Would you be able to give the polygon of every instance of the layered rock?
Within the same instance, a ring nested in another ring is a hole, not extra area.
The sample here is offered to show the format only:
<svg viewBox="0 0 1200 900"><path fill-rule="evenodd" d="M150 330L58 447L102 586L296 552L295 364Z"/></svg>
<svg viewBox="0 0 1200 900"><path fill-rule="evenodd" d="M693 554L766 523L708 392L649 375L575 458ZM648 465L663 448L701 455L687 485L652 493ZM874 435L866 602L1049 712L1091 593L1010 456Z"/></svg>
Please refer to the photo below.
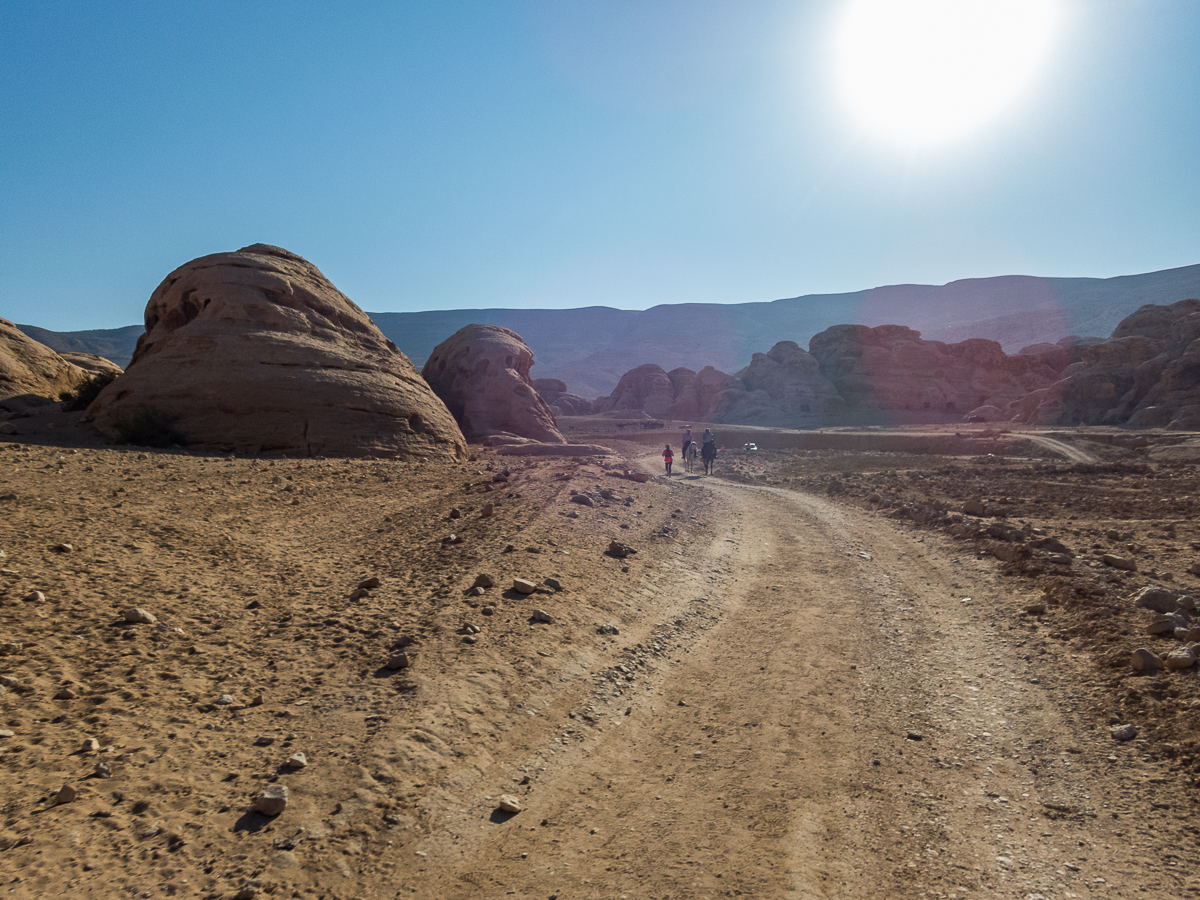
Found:
<svg viewBox="0 0 1200 900"><path fill-rule="evenodd" d="M1189 430L1200 426L1200 300L1190 299L1164 306L1146 304L1118 324L1109 340L1084 347L1079 360L1064 368L1061 380L1014 402L1007 410L1011 417L1030 424L1099 424L1159 427Z"/></svg>
<svg viewBox="0 0 1200 900"><path fill-rule="evenodd" d="M89 372L65 359L53 350L27 336L10 321L0 318L0 401L9 401L8 405L40 402L44 399L57 399L61 392L74 390L90 377Z"/></svg>
<svg viewBox="0 0 1200 900"><path fill-rule="evenodd" d="M93 376L98 375L109 375L116 376L121 374L123 370L118 364L102 356L89 353L73 351L65 351L60 354L64 359Z"/></svg>
<svg viewBox="0 0 1200 900"><path fill-rule="evenodd" d="M834 387L821 373L818 360L792 341L780 341L766 353L755 353L749 366L739 371L731 384L720 395L711 414L711 421L721 423L792 426L812 424L840 411L845 405Z"/></svg>
<svg viewBox="0 0 1200 900"><path fill-rule="evenodd" d="M145 312L145 329L127 370L102 392L88 410L98 428L116 437L144 406L175 418L175 427L187 440L242 452L273 452L291 455L393 455L463 458L466 444L455 421L408 360L359 307L339 291L309 261L280 248L256 244L232 253L219 253L193 260L172 272L152 294Z"/></svg>
<svg viewBox="0 0 1200 900"><path fill-rule="evenodd" d="M698 373L682 366L667 372L658 364L645 364L627 372L621 378L612 394L592 402L593 412L602 413L615 411L642 412L654 418L707 420L721 394L736 386L736 379L708 365Z"/></svg>
<svg viewBox="0 0 1200 900"><path fill-rule="evenodd" d="M474 441L511 436L541 442L565 443L550 408L533 386L529 373L534 362L532 353L518 334L499 325L466 325L435 348L423 368L422 375L436 394L444 402L469 439Z"/></svg>
<svg viewBox="0 0 1200 900"><path fill-rule="evenodd" d="M950 344L922 339L919 332L900 325L885 325L872 328L860 325L838 325L812 337L809 352L819 361L821 374L830 381L846 404L845 412L902 411L957 416L981 406L1002 407L1034 390L1051 385L1059 378L1051 363L1037 354L1008 356L996 341L977 339Z"/></svg>
<svg viewBox="0 0 1200 900"><path fill-rule="evenodd" d="M580 416L590 414L593 410L592 402L569 392L566 383L558 379L533 379L532 384L534 389L538 394L548 405L555 416Z"/></svg>

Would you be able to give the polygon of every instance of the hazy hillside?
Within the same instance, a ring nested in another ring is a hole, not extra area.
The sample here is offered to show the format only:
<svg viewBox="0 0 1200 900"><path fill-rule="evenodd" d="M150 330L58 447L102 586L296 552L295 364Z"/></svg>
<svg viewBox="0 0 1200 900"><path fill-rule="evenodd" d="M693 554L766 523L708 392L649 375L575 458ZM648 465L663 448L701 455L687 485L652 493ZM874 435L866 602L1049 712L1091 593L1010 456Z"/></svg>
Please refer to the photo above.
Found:
<svg viewBox="0 0 1200 900"><path fill-rule="evenodd" d="M976 336L999 341L1009 353L1039 341L1054 341L1068 334L1107 336L1121 319L1145 303L1166 304L1200 295L1200 265L1108 279L1011 276L962 280L942 286L897 285L844 294L810 295L761 303L664 305L640 312L598 307L564 310L458 310L405 313L369 313L384 333L420 367L436 345L467 323L503 325L519 333L535 353L534 377L563 379L573 393L590 398L610 393L621 375L639 364L656 363L668 370L682 365L697 371L707 364L732 374L749 363L752 353L767 351L779 340L793 340L806 347L811 336L837 323L902 324L920 330L925 338L954 342ZM21 325L26 333L53 348L98 353L125 365L141 326L105 331L56 333Z"/></svg>

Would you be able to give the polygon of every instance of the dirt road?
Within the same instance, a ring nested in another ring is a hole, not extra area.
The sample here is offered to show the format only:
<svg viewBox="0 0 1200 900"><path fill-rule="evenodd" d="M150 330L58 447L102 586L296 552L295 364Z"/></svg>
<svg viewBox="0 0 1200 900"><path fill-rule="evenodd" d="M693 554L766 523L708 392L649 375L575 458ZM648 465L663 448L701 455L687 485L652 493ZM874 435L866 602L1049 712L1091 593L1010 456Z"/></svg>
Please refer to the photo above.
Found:
<svg viewBox="0 0 1200 900"><path fill-rule="evenodd" d="M714 897L1177 897L1200 888L1184 866L1188 811L1175 807L1167 781L1093 723L1078 720L1054 678L1077 661L1042 662L1018 617L1022 599L996 587L989 563L957 556L934 538L793 492L687 477L674 480L673 494L683 520L700 515L718 526L711 540L683 541L646 601L660 610L661 639L630 649L637 673L601 672L591 714L577 718L550 703L539 714L564 717L560 737L518 762L500 759L484 781L526 772L528 784L513 788L526 808L512 817L468 807L421 846L419 870L403 889L419 897L667 898Z"/></svg>

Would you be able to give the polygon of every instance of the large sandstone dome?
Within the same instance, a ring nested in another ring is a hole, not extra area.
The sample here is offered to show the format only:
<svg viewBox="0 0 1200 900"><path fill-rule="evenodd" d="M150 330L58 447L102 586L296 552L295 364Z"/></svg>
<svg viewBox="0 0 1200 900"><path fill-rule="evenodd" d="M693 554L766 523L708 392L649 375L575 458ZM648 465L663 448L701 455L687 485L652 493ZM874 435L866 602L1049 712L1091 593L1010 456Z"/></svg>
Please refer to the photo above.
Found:
<svg viewBox="0 0 1200 900"><path fill-rule="evenodd" d="M517 333L499 326L472 324L462 328L434 349L421 372L424 378L453 414L470 440L509 436L550 443L565 443L550 408L533 387L529 372L534 362L532 352Z"/></svg>
<svg viewBox="0 0 1200 900"><path fill-rule="evenodd" d="M340 292L311 263L283 249L257 243L233 253L214 254L191 261L172 272L152 294L145 312L145 329L126 372L104 390L87 411L99 429L115 437L144 406L177 417L174 426L190 443L203 443L241 452L339 456L394 455L463 458L466 444L456 422L409 361L357 305Z"/></svg>
<svg viewBox="0 0 1200 900"><path fill-rule="evenodd" d="M89 378L91 373L65 359L50 348L27 336L10 321L0 318L0 401L15 398L46 398L57 399L61 392L73 390Z"/></svg>

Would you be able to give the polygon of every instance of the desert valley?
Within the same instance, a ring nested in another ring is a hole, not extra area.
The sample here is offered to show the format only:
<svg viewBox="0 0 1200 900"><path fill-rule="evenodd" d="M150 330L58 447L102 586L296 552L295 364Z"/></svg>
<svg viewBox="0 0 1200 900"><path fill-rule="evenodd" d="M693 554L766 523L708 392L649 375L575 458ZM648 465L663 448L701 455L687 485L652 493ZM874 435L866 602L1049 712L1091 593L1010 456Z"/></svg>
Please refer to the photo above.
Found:
<svg viewBox="0 0 1200 900"><path fill-rule="evenodd" d="M575 383L567 356L542 378L536 340L493 321L455 322L412 363L401 345L305 260L279 247L259 244L186 262L153 291L130 359L104 358L104 345L0 321L0 799L0 889L9 897L395 898L982 897L1194 897L1200 787L1200 524L1200 300L1187 270L1156 274L1154 292L1111 310L1104 334L1046 334L1014 347L987 330L929 338L907 321L821 321L810 334L770 327L770 341L685 368L675 347L614 372L612 347L584 346L589 374ZM678 457L669 476L660 455L685 429L713 428L719 450L711 477Z"/></svg>

